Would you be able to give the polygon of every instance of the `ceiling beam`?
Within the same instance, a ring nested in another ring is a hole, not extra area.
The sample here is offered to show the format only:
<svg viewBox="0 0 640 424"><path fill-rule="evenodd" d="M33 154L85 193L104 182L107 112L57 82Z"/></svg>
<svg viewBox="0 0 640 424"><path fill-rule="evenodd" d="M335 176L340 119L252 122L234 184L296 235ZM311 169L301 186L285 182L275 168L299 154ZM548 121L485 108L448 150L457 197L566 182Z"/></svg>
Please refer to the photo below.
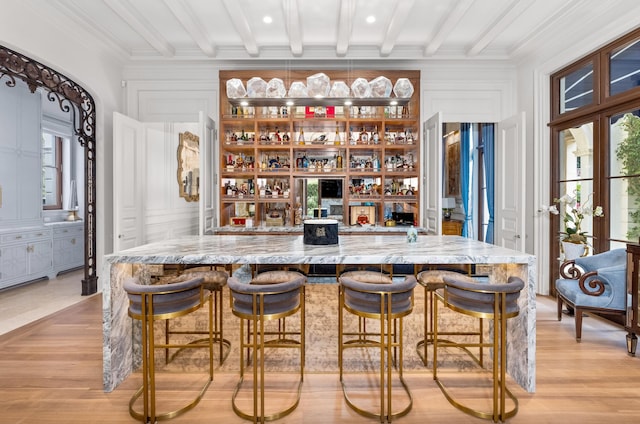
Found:
<svg viewBox="0 0 640 424"><path fill-rule="evenodd" d="M259 55L259 50L257 43L253 34L247 18L238 0L223 0L224 7L225 7L232 23L238 32L246 50L250 56L255 57Z"/></svg>
<svg viewBox="0 0 640 424"><path fill-rule="evenodd" d="M349 48L355 10L356 5L354 0L340 0L339 5L338 27L336 47L336 54L342 57L346 55Z"/></svg>
<svg viewBox="0 0 640 424"><path fill-rule="evenodd" d="M104 0L107 5L122 19L149 44L161 54L166 57L173 57L175 54L175 50L162 36L131 4L128 0Z"/></svg>
<svg viewBox="0 0 640 424"><path fill-rule="evenodd" d="M391 17L388 25L386 29L384 38L380 48L380 54L383 56L387 56L390 54L394 47L398 37L401 31L405 26L406 21L409 16L414 4L414 0L398 0L394 8L394 12Z"/></svg>
<svg viewBox="0 0 640 424"><path fill-rule="evenodd" d="M456 27L459 22L476 0L459 0L455 5L452 10L450 10L432 38L427 44L424 50L424 56L433 56L448 36Z"/></svg>
<svg viewBox="0 0 640 424"><path fill-rule="evenodd" d="M303 52L301 20L298 0L283 0L283 7L284 15L286 18L286 25L288 33L290 46L292 55L297 57L302 56Z"/></svg>
<svg viewBox="0 0 640 424"><path fill-rule="evenodd" d="M209 41L207 34L201 22L193 11L191 7L182 0L164 0L164 2L174 16L187 32L206 56L213 57L215 56L216 51L214 43Z"/></svg>
<svg viewBox="0 0 640 424"><path fill-rule="evenodd" d="M535 0L513 0L501 14L498 18L489 24L487 29L472 45L467 51L467 56L475 56L487 47L489 43L495 39L500 34L510 25L527 9L532 5Z"/></svg>
<svg viewBox="0 0 640 424"><path fill-rule="evenodd" d="M77 26L81 27L89 33L96 37L96 39L115 51L115 53L124 58L129 58L132 53L126 44L116 38L113 34L105 25L104 21L99 20L86 12L73 0L58 0L54 2L46 2L46 6L53 9L47 13L58 13L64 15L64 18L71 18ZM69 26L67 21L61 21L60 26Z"/></svg>

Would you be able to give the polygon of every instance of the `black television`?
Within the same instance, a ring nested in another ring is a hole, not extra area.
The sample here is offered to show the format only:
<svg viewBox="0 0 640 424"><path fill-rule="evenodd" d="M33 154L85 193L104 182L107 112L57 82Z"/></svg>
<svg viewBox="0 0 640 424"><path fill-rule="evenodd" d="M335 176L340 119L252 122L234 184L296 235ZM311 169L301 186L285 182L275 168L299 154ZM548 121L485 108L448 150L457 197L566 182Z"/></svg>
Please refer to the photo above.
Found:
<svg viewBox="0 0 640 424"><path fill-rule="evenodd" d="M342 192L343 181L340 179L320 179L320 194L321 198L325 199L336 198L342 198L343 195Z"/></svg>

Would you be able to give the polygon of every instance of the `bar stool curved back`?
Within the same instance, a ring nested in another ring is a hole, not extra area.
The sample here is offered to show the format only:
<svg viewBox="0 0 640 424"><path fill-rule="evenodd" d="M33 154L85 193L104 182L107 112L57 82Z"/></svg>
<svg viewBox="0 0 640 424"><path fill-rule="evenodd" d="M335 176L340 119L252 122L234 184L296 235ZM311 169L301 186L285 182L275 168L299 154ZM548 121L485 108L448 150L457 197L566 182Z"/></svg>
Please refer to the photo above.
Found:
<svg viewBox="0 0 640 424"><path fill-rule="evenodd" d="M416 343L416 351L422 360L424 365L428 367L428 345L433 343L433 329L434 325L433 320L434 291L444 288L444 277L448 277L453 278L459 281L464 281L472 283L476 281L470 276L453 271L447 270L432 269L419 272L417 275L417 281L424 289L424 338ZM469 335L478 336L481 343L482 340L483 327L481 319L478 332L465 332L464 335ZM440 336L447 335L460 335L463 333L457 332L440 332ZM484 356L480 352L480 362Z"/></svg>
<svg viewBox="0 0 640 424"><path fill-rule="evenodd" d="M245 358L240 354L240 379L236 386L232 398L233 411L239 416L245 419L263 423L281 418L291 413L299 404L304 374L305 330L305 287L306 277L298 272L290 271L269 271L262 274L250 284L244 283L233 277L229 278L228 285L231 295L231 308L234 315L240 318L240 352L248 351L247 362L252 361L253 381L252 387L253 405L252 413L245 412L237 405L236 398L243 385L245 370ZM265 348L279 348L298 349L300 353L299 381L295 401L285 408L269 414L265 413ZM280 325L284 319L299 312L300 316L299 330L290 330L284 325ZM277 329L265 329L265 322L278 319ZM247 330L246 339L244 334L245 322Z"/></svg>
<svg viewBox="0 0 640 424"><path fill-rule="evenodd" d="M339 292L339 369L344 398L348 405L360 415L373 418L379 418L381 422L406 415L412 409L412 395L403 377L403 318L412 312L414 303L413 291L417 281L413 275L407 276L403 281L390 283L378 282L361 282L344 275L340 277ZM380 350L379 381L380 386L379 411L375 412L356 405L349 395L349 391L344 378L344 351L351 348L376 348ZM379 320L379 331L375 333L359 326L356 332L345 332L344 311L354 315L360 319L369 318ZM408 398L407 406L395 413L392 408L392 370L394 363L400 381ZM392 355L397 347L398 355Z"/></svg>
<svg viewBox="0 0 640 424"><path fill-rule="evenodd" d="M229 277L228 271L211 269L199 269L195 268L183 272L176 276L165 281L171 284L176 282L199 278L203 280L202 284L204 289L211 292L214 310L213 321L213 325L214 343L219 345L219 363L221 366L230 353L231 342L224 338L223 311L223 291ZM169 344L171 334L178 334L185 335L192 334L198 334L203 335L208 334L208 331L200 330L176 330L171 328L169 319L167 319L165 329L165 342ZM165 353L165 359L167 363L174 359L181 351L182 349L176 351L169 357L169 348ZM198 343L204 341L204 339L198 339L191 343Z"/></svg>
<svg viewBox="0 0 640 424"><path fill-rule="evenodd" d="M518 298L525 284L520 278L511 276L505 284L480 284L463 281L448 277L444 277L444 288L436 290L436 300L441 301L448 309L470 316L491 320L493 331L493 340L485 343L472 343L444 341L439 339L438 320L438 301L434 306L434 356L433 377L447 399L453 406L470 415L485 419L491 419L495 422L504 421L516 415L518 408L518 400L506 386L506 379L507 356L506 352L507 338L506 334L507 326L507 319L515 317L519 314ZM479 347L480 345L492 348L492 408L490 412L482 411L465 406L454 398L438 375L438 349L444 347ZM511 410L506 410L506 395L512 400L514 405Z"/></svg>
<svg viewBox="0 0 640 424"><path fill-rule="evenodd" d="M142 367L143 381L142 385L133 395L129 404L129 411L132 417L146 423L154 423L158 420L170 419L183 414L197 405L203 396L213 379L213 334L212 327L213 311L211 293L202 287L202 279L198 278L171 284L144 285L139 283L138 278L127 278L122 285L129 298L128 315L134 319L141 321L142 331ZM170 412L158 413L156 405L156 386L155 351L158 348L209 348L209 366L208 377L204 385L200 388L197 396L186 405ZM174 344L156 343L155 338L154 325L155 321L172 319L187 315L202 308L208 302L208 318L209 336L205 343ZM143 411L139 412L134 409L135 402L143 394Z"/></svg>

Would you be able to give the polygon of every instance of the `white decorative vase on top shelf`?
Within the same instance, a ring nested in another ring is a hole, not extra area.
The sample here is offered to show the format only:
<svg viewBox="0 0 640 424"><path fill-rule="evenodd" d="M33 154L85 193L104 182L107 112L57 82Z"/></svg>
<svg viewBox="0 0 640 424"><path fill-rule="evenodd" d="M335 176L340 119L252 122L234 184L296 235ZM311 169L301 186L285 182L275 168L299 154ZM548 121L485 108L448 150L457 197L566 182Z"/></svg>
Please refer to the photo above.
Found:
<svg viewBox="0 0 640 424"><path fill-rule="evenodd" d="M578 243L574 243L562 241L562 249L564 253L564 260L566 261L575 259L584 256L588 253L588 249L586 244Z"/></svg>

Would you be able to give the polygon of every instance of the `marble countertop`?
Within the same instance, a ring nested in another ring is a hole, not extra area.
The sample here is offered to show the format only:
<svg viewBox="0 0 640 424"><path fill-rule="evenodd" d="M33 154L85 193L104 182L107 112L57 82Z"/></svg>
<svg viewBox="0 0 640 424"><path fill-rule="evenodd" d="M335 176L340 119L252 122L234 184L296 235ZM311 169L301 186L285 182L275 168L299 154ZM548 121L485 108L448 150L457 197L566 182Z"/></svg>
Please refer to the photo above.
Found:
<svg viewBox="0 0 640 424"><path fill-rule="evenodd" d="M147 263L151 264L172 263L195 264L205 263L228 264L370 264L427 264L432 263L445 264L449 263L502 264L506 263L529 264L535 260L534 256L528 254L457 236L441 236L419 235L416 243L408 243L405 235L349 235L339 234L339 243L335 245L304 245L302 235L261 235L218 235L190 236L143 245L106 256L106 260L111 263Z"/></svg>

